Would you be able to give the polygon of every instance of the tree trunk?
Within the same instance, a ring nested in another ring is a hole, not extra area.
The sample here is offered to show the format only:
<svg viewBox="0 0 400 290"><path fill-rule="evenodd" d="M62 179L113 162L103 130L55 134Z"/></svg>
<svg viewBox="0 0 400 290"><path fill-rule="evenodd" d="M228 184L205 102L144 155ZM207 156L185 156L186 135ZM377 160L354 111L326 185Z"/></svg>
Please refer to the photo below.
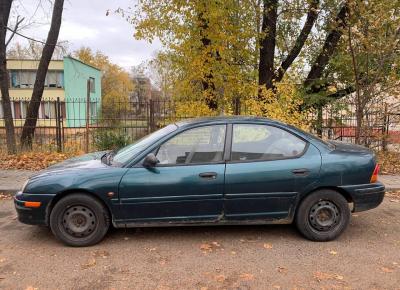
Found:
<svg viewBox="0 0 400 290"><path fill-rule="evenodd" d="M294 45L286 57L277 71L274 78L275 82L281 81L288 68L290 67L299 54L305 43L318 16L318 12L319 0L312 0L309 7L307 15L306 20L301 31L296 40Z"/></svg>
<svg viewBox="0 0 400 290"><path fill-rule="evenodd" d="M9 75L7 70L6 55L6 37L8 21L12 4L12 0L2 0L0 6L0 77L1 97L5 124L6 134L7 150L10 155L16 153L16 145L14 127L10 98L9 93Z"/></svg>
<svg viewBox="0 0 400 290"><path fill-rule="evenodd" d="M214 77L211 71L205 73L203 77L202 84L203 90L206 95L206 103L208 107L212 110L218 110L218 93L214 81ZM205 51L209 50L209 46L211 45L211 41L207 35L208 25L208 21L204 15L207 15L206 6L208 4L205 4L204 11L201 11L198 15L200 26L200 32L201 40L203 47ZM213 58L212 52L208 52L206 57ZM209 62L207 58L205 61L205 67L208 67Z"/></svg>
<svg viewBox="0 0 400 290"><path fill-rule="evenodd" d="M259 80L258 82L260 87L264 87L267 89L273 89L274 69L274 61L276 41L277 12L278 0L263 0L263 8L262 25L261 32L263 36L260 41L260 50L259 73ZM259 99L262 100L261 90L259 90Z"/></svg>
<svg viewBox="0 0 400 290"><path fill-rule="evenodd" d="M341 8L338 14L335 19L332 30L328 34L324 42L324 44L319 54L312 65L309 73L304 83L304 87L311 87L312 90L318 90L318 88L312 86L321 79L323 72L330 59L337 47L340 39L343 33L343 30L346 26L348 16L349 8L347 0Z"/></svg>
<svg viewBox="0 0 400 290"><path fill-rule="evenodd" d="M43 49L37 72L33 90L32 97L27 110L27 114L24 125L21 137L21 142L22 148L31 148L37 121L40 104L42 98L45 80L49 64L53 54L57 42L61 24L64 0L55 0L53 10L50 29L47 38L46 43Z"/></svg>

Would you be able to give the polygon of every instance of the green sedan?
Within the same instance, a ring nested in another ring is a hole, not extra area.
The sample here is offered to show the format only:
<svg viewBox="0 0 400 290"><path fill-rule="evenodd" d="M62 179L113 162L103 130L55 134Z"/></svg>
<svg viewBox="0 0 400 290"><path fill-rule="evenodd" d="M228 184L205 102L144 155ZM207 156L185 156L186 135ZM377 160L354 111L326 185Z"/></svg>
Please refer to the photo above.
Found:
<svg viewBox="0 0 400 290"><path fill-rule="evenodd" d="M32 176L15 196L14 200L19 220L27 224L49 226L56 237L66 244L72 246L88 246L101 242L111 225L117 228L154 226L294 223L304 237L314 241L328 241L337 238L348 226L351 212L362 211L377 207L383 200L385 189L383 184L377 181L379 166L372 151L364 147L338 142L326 142L292 126L268 119L253 117L216 117L187 120L171 124L117 151L97 152L70 159L50 167Z"/></svg>

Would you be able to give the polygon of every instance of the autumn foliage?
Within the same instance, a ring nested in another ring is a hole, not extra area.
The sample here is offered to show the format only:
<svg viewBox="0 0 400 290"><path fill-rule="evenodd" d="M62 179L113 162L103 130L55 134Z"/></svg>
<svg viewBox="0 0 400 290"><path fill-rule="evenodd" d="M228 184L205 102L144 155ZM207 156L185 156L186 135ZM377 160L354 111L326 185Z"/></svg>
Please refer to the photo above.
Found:
<svg viewBox="0 0 400 290"><path fill-rule="evenodd" d="M34 171L43 169L49 166L62 161L69 158L80 154L81 152L58 153L54 152L26 152L24 153L12 155L1 154L0 159L0 169L13 169L30 170L34 170Z"/></svg>

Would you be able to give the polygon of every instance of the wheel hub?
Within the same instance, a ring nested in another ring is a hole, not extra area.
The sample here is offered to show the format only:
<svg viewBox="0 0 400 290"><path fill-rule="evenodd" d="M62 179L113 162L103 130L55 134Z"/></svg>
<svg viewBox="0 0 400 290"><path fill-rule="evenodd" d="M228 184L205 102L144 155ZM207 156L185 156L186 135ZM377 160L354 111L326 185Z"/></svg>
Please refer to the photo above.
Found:
<svg viewBox="0 0 400 290"><path fill-rule="evenodd" d="M314 204L311 209L309 213L309 222L313 228L319 231L328 231L337 224L340 219L340 213L336 205L330 201L322 200Z"/></svg>
<svg viewBox="0 0 400 290"><path fill-rule="evenodd" d="M96 227L96 218L92 210L85 206L73 206L64 211L63 218L62 222L64 230L69 234L74 237L85 237L89 235L93 232Z"/></svg>

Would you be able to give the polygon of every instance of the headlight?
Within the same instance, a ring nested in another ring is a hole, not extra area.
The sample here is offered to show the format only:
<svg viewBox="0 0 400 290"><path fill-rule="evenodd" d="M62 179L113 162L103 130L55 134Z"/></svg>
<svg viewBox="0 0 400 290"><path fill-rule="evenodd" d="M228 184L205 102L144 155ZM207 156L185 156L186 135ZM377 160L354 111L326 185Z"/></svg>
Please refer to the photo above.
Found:
<svg viewBox="0 0 400 290"><path fill-rule="evenodd" d="M29 179L27 179L23 184L21 188L21 192L24 192L25 188L29 182Z"/></svg>

